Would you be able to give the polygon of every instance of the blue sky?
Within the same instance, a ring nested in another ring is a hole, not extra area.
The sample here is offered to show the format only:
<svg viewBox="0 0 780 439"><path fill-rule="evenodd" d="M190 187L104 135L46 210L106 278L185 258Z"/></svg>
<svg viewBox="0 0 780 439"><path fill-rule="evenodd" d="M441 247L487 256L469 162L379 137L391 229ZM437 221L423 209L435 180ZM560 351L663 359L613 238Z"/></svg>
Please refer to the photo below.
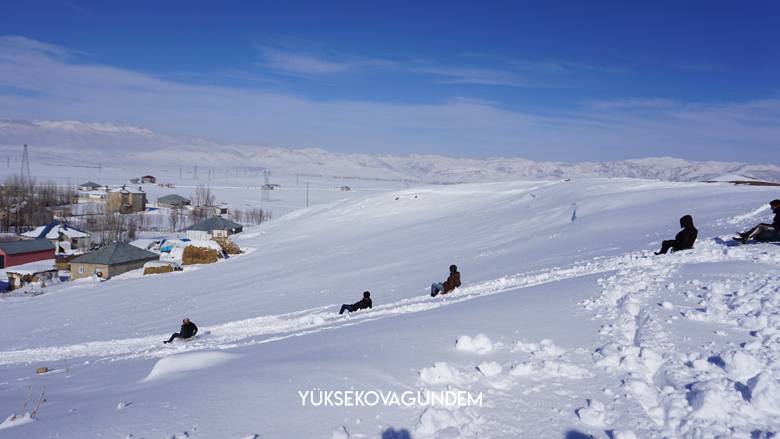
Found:
<svg viewBox="0 0 780 439"><path fill-rule="evenodd" d="M318 147L334 151L376 153L433 153L462 156L520 156L538 160L598 160L667 155L700 160L732 160L780 162L780 74L780 3L768 1L742 2L483 2L376 2L370 1L290 2L95 2L71 0L44 2L6 2L0 17L0 118L72 120L140 125L167 135L283 147Z"/></svg>

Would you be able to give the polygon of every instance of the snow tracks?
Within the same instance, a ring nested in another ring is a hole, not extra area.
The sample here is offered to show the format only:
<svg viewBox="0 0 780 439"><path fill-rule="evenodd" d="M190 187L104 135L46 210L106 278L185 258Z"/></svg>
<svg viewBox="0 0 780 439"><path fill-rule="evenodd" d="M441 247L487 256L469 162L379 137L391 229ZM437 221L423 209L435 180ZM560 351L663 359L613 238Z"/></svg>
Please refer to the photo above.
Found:
<svg viewBox="0 0 780 439"><path fill-rule="evenodd" d="M603 289L598 298L584 301L582 305L595 312L594 318L604 321L600 333L605 343L594 352L595 367L614 373L625 394L640 406L647 418L628 421L615 415L609 423L609 405L599 405L607 420L600 427L624 427L626 423L643 432L640 436L707 437L722 435L732 437L760 437L780 427L777 417L780 405L780 276L770 274L780 262L780 251L774 246L759 245L736 247L725 247L711 241L702 243L694 250L663 257L642 259L598 281ZM590 419L581 416L583 423L594 426ZM744 275L734 269L744 263ZM612 404L621 404L620 398L612 398ZM677 273L683 267L692 273ZM726 341L728 335L735 341Z"/></svg>
<svg viewBox="0 0 780 439"><path fill-rule="evenodd" d="M376 306L371 311L363 311L342 317L335 312L339 308L335 304L282 314L268 315L201 328L210 334L186 342L163 346L161 342L170 334L159 334L143 337L87 342L61 346L41 347L0 352L0 365L62 360L88 357L110 361L134 358L154 358L187 351L209 349L224 349L269 342L283 339L399 315L426 311L490 295L503 293L543 284L622 269L646 263L647 258L639 254L628 254L612 258L599 258L565 267L553 267L548 269L512 275L463 287L448 295L434 298L424 295Z"/></svg>

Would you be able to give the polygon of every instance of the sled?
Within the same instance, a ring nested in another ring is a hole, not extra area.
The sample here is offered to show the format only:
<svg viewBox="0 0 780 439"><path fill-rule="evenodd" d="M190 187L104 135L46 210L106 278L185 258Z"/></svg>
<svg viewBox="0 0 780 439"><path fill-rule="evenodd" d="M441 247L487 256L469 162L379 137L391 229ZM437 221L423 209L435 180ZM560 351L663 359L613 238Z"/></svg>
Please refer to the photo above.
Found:
<svg viewBox="0 0 780 439"><path fill-rule="evenodd" d="M754 239L758 242L780 242L780 233L770 230L765 230L755 235L753 239Z"/></svg>
<svg viewBox="0 0 780 439"><path fill-rule="evenodd" d="M211 334L211 332L209 331L205 331L203 332L199 332L195 335L191 337L185 339L183 338L177 338L172 341L175 343L187 343L191 341L196 340Z"/></svg>

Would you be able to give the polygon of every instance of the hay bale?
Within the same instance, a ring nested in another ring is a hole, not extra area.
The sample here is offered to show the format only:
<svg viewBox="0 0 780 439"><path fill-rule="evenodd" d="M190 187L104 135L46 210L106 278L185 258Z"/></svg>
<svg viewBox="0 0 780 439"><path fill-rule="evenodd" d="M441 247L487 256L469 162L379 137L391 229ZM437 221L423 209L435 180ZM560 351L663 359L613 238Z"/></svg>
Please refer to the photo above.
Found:
<svg viewBox="0 0 780 439"><path fill-rule="evenodd" d="M36 369L36 374L44 374L49 372L49 371L48 367L40 367Z"/></svg>
<svg viewBox="0 0 780 439"><path fill-rule="evenodd" d="M218 243L224 252L230 255L240 254L241 250L239 246L228 237L214 237L213 240Z"/></svg>
<svg viewBox="0 0 780 439"><path fill-rule="evenodd" d="M146 275L156 274L169 273L174 271L173 265L167 264L165 265L149 266L144 268L143 274Z"/></svg>
<svg viewBox="0 0 780 439"><path fill-rule="evenodd" d="M184 250L182 260L183 265L202 264L216 263L220 256L220 252L211 248L206 248L194 246L187 246Z"/></svg>

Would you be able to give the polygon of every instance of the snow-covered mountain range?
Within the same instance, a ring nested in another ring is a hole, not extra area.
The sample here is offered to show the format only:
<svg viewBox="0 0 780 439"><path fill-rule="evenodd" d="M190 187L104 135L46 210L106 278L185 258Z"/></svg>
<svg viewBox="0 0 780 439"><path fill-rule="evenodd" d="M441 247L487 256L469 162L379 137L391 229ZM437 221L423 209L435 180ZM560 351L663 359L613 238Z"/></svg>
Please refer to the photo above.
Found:
<svg viewBox="0 0 780 439"><path fill-rule="evenodd" d="M465 158L415 154L406 156L334 153L320 149L290 149L248 144L224 144L207 140L164 135L142 127L109 123L91 123L76 121L34 121L0 120L0 152L15 161L21 158L21 144L29 144L31 157L44 161L105 163L120 159L125 163L177 163L181 165L216 166L239 163L286 172L450 183L505 180L586 177L624 177L684 181L757 179L767 181L780 181L780 166L771 163L757 164L686 160L666 157L600 162L540 162L519 158Z"/></svg>

